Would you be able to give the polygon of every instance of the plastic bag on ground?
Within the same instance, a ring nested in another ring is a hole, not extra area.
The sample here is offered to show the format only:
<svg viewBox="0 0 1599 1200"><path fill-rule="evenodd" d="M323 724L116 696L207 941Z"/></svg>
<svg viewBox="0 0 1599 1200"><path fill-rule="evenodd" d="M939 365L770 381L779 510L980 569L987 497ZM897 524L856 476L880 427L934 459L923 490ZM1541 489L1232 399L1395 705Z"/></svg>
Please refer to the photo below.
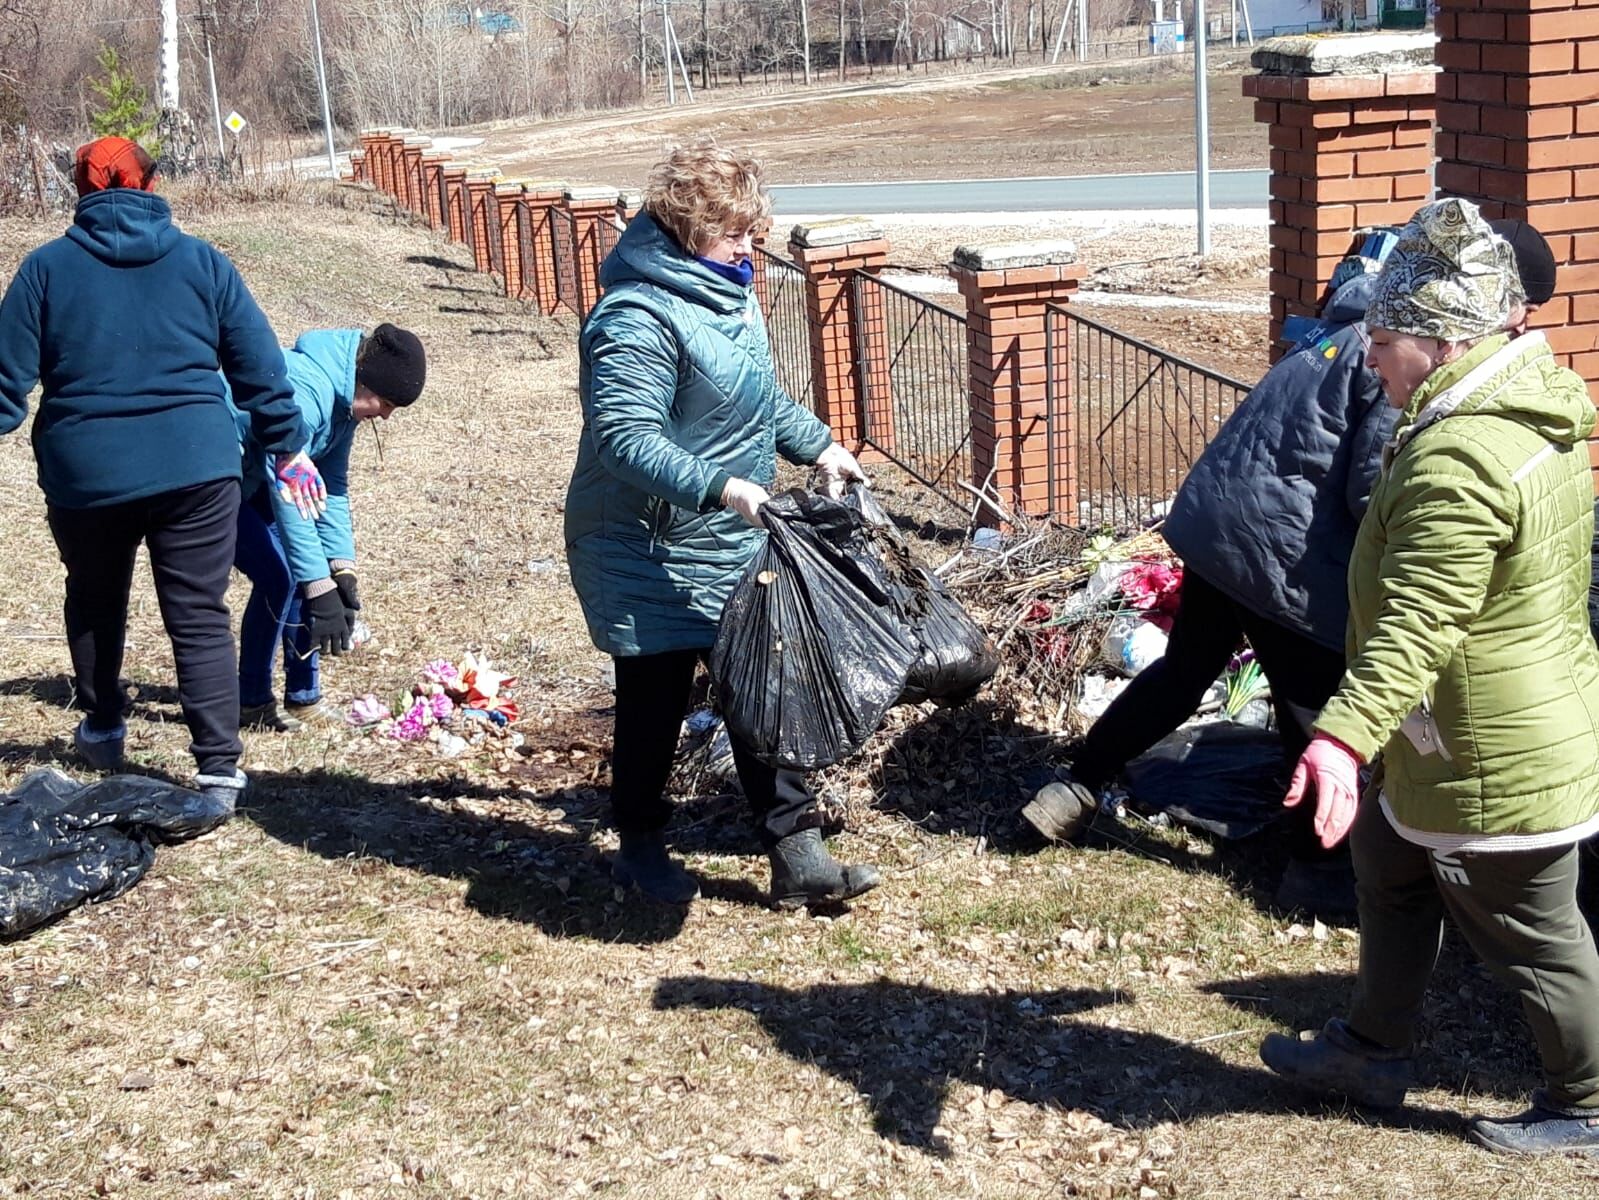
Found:
<svg viewBox="0 0 1599 1200"><path fill-rule="evenodd" d="M1128 794L1144 810L1166 813L1174 819L1231 841L1258 833L1283 815L1282 799L1287 790L1288 772L1280 737L1274 732L1223 721L1182 728L1127 765L1124 771Z"/></svg>
<svg viewBox="0 0 1599 1200"><path fill-rule="evenodd" d="M903 538L867 487L851 487L845 501L867 526L887 572L891 596L915 638L918 653L898 702L917 703L930 699L954 706L972 699L997 671L1001 659L992 638L977 624L937 577L913 561Z"/></svg>
<svg viewBox="0 0 1599 1200"><path fill-rule="evenodd" d="M152 866L156 844L198 835L227 820L232 808L189 789L144 776L118 775L85 785L52 768L31 771L11 794L0 794L0 937L30 931L85 902L112 899L130 889Z"/></svg>
<svg viewBox="0 0 1599 1200"><path fill-rule="evenodd" d="M709 667L727 728L769 765L807 771L833 764L855 751L870 737L900 695L920 650L894 604L884 568L871 552L859 512L841 502L798 490L774 497L761 510L769 532L765 547L752 560L724 609Z"/></svg>

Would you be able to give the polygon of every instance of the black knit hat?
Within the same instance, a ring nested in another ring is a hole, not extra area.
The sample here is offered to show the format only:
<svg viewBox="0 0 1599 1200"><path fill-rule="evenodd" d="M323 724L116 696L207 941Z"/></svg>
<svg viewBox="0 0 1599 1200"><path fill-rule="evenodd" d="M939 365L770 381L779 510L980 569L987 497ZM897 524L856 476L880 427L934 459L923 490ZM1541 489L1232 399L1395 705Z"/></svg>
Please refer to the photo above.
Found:
<svg viewBox="0 0 1599 1200"><path fill-rule="evenodd" d="M356 381L392 405L402 407L411 405L422 392L426 375L426 358L423 345L415 333L384 322L364 339L357 357Z"/></svg>
<svg viewBox="0 0 1599 1200"><path fill-rule="evenodd" d="M1503 219L1490 222L1491 229L1512 247L1522 287L1529 303L1540 305L1547 302L1554 293L1556 280L1556 264L1547 241L1535 228L1521 220Z"/></svg>

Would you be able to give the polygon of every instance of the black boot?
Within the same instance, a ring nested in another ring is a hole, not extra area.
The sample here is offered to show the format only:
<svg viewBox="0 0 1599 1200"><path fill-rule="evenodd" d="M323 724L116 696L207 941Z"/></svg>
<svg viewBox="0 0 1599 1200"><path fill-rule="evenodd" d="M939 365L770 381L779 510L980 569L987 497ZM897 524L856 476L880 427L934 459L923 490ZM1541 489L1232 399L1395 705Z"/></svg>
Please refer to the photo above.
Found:
<svg viewBox="0 0 1599 1200"><path fill-rule="evenodd" d="M809 904L835 903L853 898L877 886L881 881L881 875L870 865L841 865L831 856L817 828L807 828L781 838L769 852L772 873L771 902L778 909L793 909Z"/></svg>
<svg viewBox="0 0 1599 1200"><path fill-rule="evenodd" d="M1020 814L1037 832L1050 842L1069 841L1081 830L1098 806L1098 799L1093 790L1073 777L1068 769L1058 768L1051 774L1055 777L1038 787Z"/></svg>
<svg viewBox="0 0 1599 1200"><path fill-rule="evenodd" d="M1334 1018L1314 1038L1306 1040L1274 1033L1266 1036L1259 1049L1261 1060L1275 1073L1313 1092L1341 1095L1370 1108L1396 1108L1403 1104L1406 1092L1413 1084L1413 1061L1408 1052L1386 1050L1356 1035L1343 1020Z"/></svg>
<svg viewBox="0 0 1599 1200"><path fill-rule="evenodd" d="M1567 1154L1599 1155L1599 1109L1568 1108L1552 1102L1543 1088L1533 1092L1531 1108L1517 1116L1499 1119L1480 1116L1472 1118L1467 1132L1470 1139L1494 1153L1524 1155Z"/></svg>
<svg viewBox="0 0 1599 1200"><path fill-rule="evenodd" d="M668 854L662 834L658 832L621 834L619 850L612 860L612 877L622 887L636 887L646 898L667 904L687 905L699 896L699 887L693 876Z"/></svg>

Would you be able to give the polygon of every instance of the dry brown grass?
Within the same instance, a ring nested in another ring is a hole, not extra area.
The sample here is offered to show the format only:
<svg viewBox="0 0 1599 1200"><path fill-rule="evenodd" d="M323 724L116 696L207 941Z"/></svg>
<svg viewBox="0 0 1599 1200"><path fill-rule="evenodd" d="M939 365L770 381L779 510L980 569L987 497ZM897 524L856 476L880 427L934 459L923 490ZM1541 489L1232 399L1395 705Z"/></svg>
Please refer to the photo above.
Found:
<svg viewBox="0 0 1599 1200"><path fill-rule="evenodd" d="M125 897L0 947L0 1195L156 1197L609 1196L707 1198L1130 1196L1523 1198L1591 1194L1599 1171L1579 1162L1504 1164L1461 1144L1458 1112L1513 1109L1534 1077L1528 1037L1505 996L1451 951L1429 1013L1428 1083L1402 1121L1387 1124L1307 1103L1269 1081L1253 1059L1262 1032L1317 1023L1341 1003L1355 959L1352 936L1292 925L1257 906L1277 867L1271 848L1221 853L1186 835L1109 826L1086 847L1031 852L1017 842L1015 772L1049 752L1049 740L1002 704L897 721L863 763L826 781L852 818L841 852L882 863L888 880L849 914L777 915L757 904L753 843L730 800L702 797L683 804L676 837L706 881L705 898L681 917L618 901L604 876L602 663L587 646L560 567L559 510L576 428L571 324L546 321L498 297L455 247L362 211L267 205L190 220L235 256L284 337L309 326L396 319L421 331L435 359L429 397L358 446L354 474L365 587L378 644L330 669L330 692L395 691L423 659L477 645L523 676L532 759L442 762L338 732L250 739L246 761L260 784L248 814L198 843L161 850L154 873ZM22 436L0 441L5 550L0 569L0 783L66 754L59 576ZM141 578L127 673L145 691L133 723L132 757L148 769L188 769L168 683L170 658ZM8 221L0 251L11 263L55 228Z"/></svg>

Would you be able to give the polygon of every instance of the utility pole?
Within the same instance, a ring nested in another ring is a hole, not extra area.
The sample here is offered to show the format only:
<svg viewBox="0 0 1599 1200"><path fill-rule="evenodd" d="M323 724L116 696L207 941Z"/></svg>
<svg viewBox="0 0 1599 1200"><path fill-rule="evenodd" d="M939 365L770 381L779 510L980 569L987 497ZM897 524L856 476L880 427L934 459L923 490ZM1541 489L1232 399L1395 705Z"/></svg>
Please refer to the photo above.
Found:
<svg viewBox="0 0 1599 1200"><path fill-rule="evenodd" d="M1195 37L1195 98L1197 253L1201 256L1208 255L1210 248L1209 210L1208 97L1205 0L1194 0L1193 8Z"/></svg>
<svg viewBox="0 0 1599 1200"><path fill-rule="evenodd" d="M340 176L334 144L327 77L321 35L317 0L310 0L310 13L313 35L322 118L324 126L327 152L331 178L336 182Z"/></svg>
<svg viewBox="0 0 1599 1200"><path fill-rule="evenodd" d="M224 139L214 67L214 60L212 50L212 27L216 19L212 0L203 0L203 7L196 17L202 28L204 39L204 45L218 151L218 162L219 170L225 165L228 157Z"/></svg>
<svg viewBox="0 0 1599 1200"><path fill-rule="evenodd" d="M808 9L809 0L800 0L800 10L803 54L804 76L806 85L810 85L813 81L810 42L810 31Z"/></svg>
<svg viewBox="0 0 1599 1200"><path fill-rule="evenodd" d="M663 37L663 62L665 69L669 105L676 105L676 88L672 64L672 47L667 0L661 0L661 14Z"/></svg>
<svg viewBox="0 0 1599 1200"><path fill-rule="evenodd" d="M160 64L160 81L161 107L163 111L175 113L180 107L179 60L179 38L177 0L161 0L162 26Z"/></svg>

